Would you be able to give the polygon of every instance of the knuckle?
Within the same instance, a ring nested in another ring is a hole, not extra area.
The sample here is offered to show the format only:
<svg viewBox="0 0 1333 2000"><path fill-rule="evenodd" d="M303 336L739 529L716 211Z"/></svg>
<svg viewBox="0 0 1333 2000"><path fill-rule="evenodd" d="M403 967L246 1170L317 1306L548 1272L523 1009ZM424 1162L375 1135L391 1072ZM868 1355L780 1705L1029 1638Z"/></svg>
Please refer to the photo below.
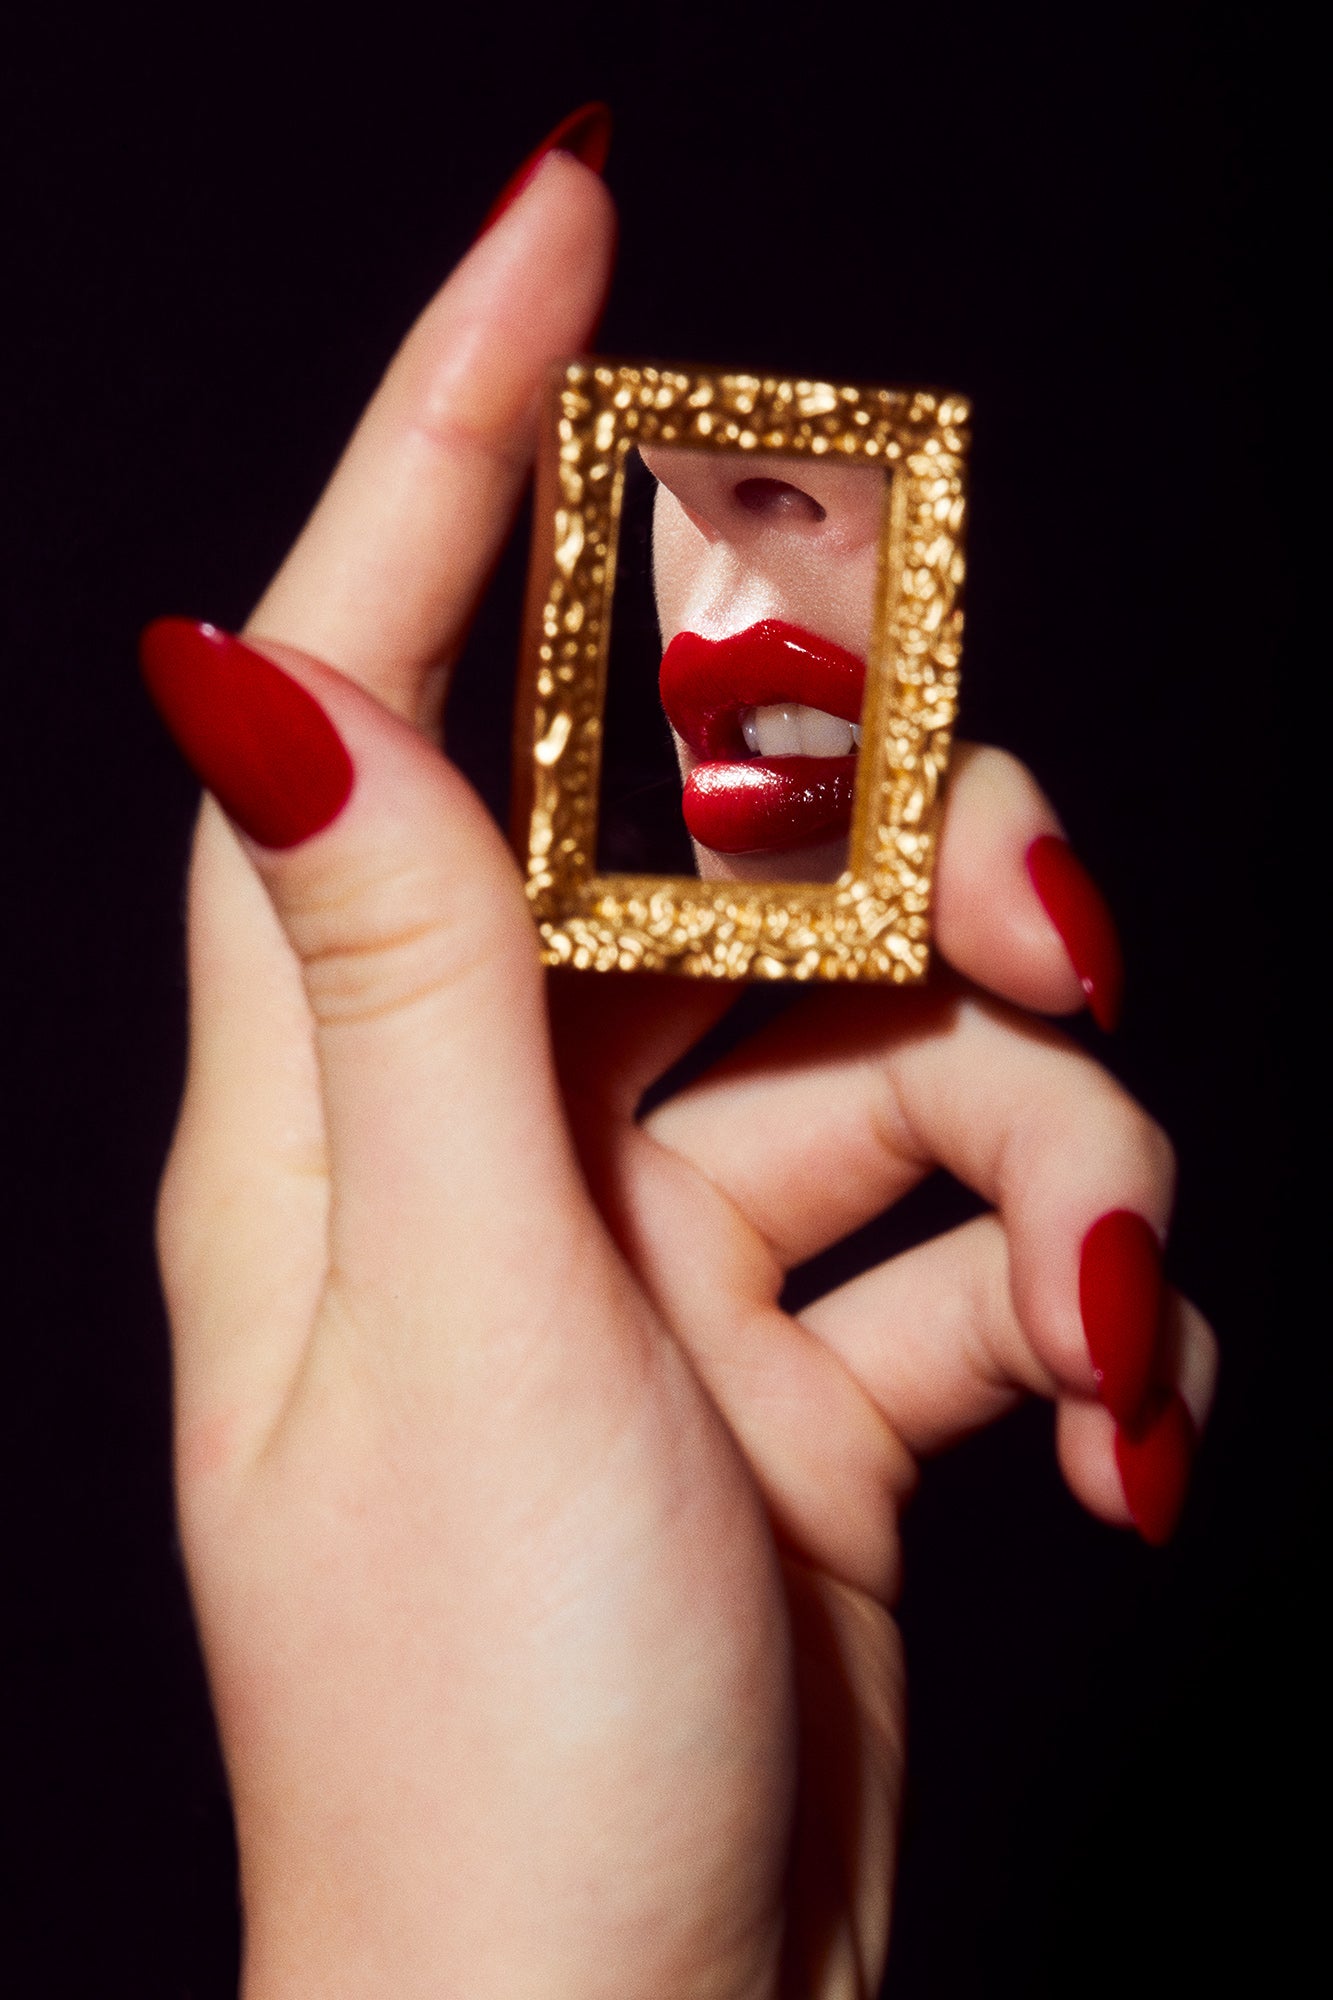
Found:
<svg viewBox="0 0 1333 2000"><path fill-rule="evenodd" d="M1176 1149L1163 1126L1106 1071L1090 1059L1080 1062L1075 1076L1067 1073L1057 1097L1032 1102L1011 1128L1005 1148L1002 1177L1006 1189L1015 1190L1030 1182L1047 1183L1055 1162L1099 1159L1132 1188L1143 1191L1134 1199L1165 1195L1168 1207L1175 1186L1177 1169Z"/></svg>
<svg viewBox="0 0 1333 2000"><path fill-rule="evenodd" d="M434 456L450 461L482 460L516 474L525 471L529 454L525 446L514 441L512 415L504 411L492 420L479 421L462 416L457 407L457 390L440 388L423 403L411 425L411 434Z"/></svg>
<svg viewBox="0 0 1333 2000"><path fill-rule="evenodd" d="M1176 1180L1176 1151L1171 1139L1159 1121L1111 1078L1106 1076L1103 1097L1104 1148L1119 1160L1136 1183L1171 1192Z"/></svg>
<svg viewBox="0 0 1333 2000"><path fill-rule="evenodd" d="M485 955L485 940L477 937L474 926L453 919L439 907L439 885L409 861L377 872L342 877L336 887L306 903L290 920L290 934L302 963L308 1001L317 1026L364 1023L403 1013L463 982Z"/></svg>
<svg viewBox="0 0 1333 2000"><path fill-rule="evenodd" d="M445 353L424 355L425 366L417 376L408 423L409 432L431 455L448 461L487 462L515 473L526 469L531 444L522 421L537 385L524 370L496 366L495 329L483 320L453 325Z"/></svg>
<svg viewBox="0 0 1333 2000"><path fill-rule="evenodd" d="M1177 1175L1177 1154L1173 1141L1159 1122L1140 1106L1134 1106L1133 1139L1137 1149L1144 1157L1153 1179L1167 1188L1174 1188Z"/></svg>

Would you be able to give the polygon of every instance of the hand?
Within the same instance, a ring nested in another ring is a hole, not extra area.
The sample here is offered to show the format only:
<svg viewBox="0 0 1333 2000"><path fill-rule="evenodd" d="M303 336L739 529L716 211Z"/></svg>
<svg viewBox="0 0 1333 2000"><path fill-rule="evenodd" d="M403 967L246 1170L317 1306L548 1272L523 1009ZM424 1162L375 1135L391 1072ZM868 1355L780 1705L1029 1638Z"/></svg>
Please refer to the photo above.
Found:
<svg viewBox="0 0 1333 2000"><path fill-rule="evenodd" d="M1016 1009L1070 1010L1083 991L1023 866L1031 841L1059 827L1031 779L997 751L959 759L939 860L937 944L954 971L923 994L824 992L638 1124L641 1093L720 1014L728 996L683 982L565 977L546 989L516 868L497 829L431 739L449 668L525 474L543 368L585 343L607 278L613 219L599 180L556 153L454 273L396 358L319 507L249 627L247 647L175 624L150 631L145 658L158 701L218 799L202 812L191 886L191 1060L186 1100L161 1199L162 1256L175 1340L182 1531L238 1816L250 2000L279 1996L803 1996L873 1992L884 1957L903 1746L898 1520L922 1459L1032 1392L1057 1400L1059 1458L1073 1492L1106 1520L1166 1529L1214 1379L1213 1340L1196 1312L1171 1294L1157 1343L1144 1302L1110 1297L1119 1231L1149 1295L1171 1198L1171 1151L1157 1128L1092 1061ZM982 1192L996 1212L865 1275L791 1319L776 1306L784 1271L888 1205L939 1161ZM1080 1310L1081 1247L1103 1215L1143 1217L1094 1233Z"/></svg>

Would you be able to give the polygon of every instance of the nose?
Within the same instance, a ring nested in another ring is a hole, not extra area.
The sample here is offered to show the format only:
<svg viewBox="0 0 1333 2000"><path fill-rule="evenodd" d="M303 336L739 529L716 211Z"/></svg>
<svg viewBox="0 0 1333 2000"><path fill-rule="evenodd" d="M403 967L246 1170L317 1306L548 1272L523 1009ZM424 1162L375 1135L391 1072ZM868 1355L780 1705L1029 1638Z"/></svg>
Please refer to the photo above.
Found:
<svg viewBox="0 0 1333 2000"><path fill-rule="evenodd" d="M701 451L657 446L640 449L648 470L674 497L709 541L724 540L740 551L772 548L775 537L814 553L816 545L843 556L878 540L883 510L886 474L877 467L777 455L726 451Z"/></svg>

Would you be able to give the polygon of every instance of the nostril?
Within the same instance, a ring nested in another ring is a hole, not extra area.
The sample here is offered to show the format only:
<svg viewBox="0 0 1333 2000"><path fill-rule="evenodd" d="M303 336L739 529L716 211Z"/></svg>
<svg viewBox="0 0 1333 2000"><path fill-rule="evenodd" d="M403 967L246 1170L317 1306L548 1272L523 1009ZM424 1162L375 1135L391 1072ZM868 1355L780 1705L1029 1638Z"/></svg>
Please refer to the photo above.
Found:
<svg viewBox="0 0 1333 2000"><path fill-rule="evenodd" d="M740 481L733 489L735 501L747 511L773 520L784 525L814 525L825 520L826 510L807 493L786 481L768 478L756 477Z"/></svg>

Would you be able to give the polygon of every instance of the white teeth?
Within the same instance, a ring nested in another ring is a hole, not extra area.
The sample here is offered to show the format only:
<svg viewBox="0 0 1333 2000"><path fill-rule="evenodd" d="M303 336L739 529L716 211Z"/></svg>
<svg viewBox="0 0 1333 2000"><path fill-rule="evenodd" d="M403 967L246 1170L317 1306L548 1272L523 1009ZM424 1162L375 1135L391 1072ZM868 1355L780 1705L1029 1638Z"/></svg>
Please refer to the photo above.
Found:
<svg viewBox="0 0 1333 2000"><path fill-rule="evenodd" d="M802 749L800 719L805 710L798 704L769 704L747 710L742 719L742 729L749 747L757 754L767 756L799 755Z"/></svg>
<svg viewBox="0 0 1333 2000"><path fill-rule="evenodd" d="M742 710L739 719L746 744L754 754L769 757L801 755L819 757L835 757L849 754L860 744L861 728L822 710L801 704L785 703L759 706Z"/></svg>
<svg viewBox="0 0 1333 2000"><path fill-rule="evenodd" d="M835 757L850 754L853 746L853 725L818 708L804 707L798 711L802 753L810 756Z"/></svg>

